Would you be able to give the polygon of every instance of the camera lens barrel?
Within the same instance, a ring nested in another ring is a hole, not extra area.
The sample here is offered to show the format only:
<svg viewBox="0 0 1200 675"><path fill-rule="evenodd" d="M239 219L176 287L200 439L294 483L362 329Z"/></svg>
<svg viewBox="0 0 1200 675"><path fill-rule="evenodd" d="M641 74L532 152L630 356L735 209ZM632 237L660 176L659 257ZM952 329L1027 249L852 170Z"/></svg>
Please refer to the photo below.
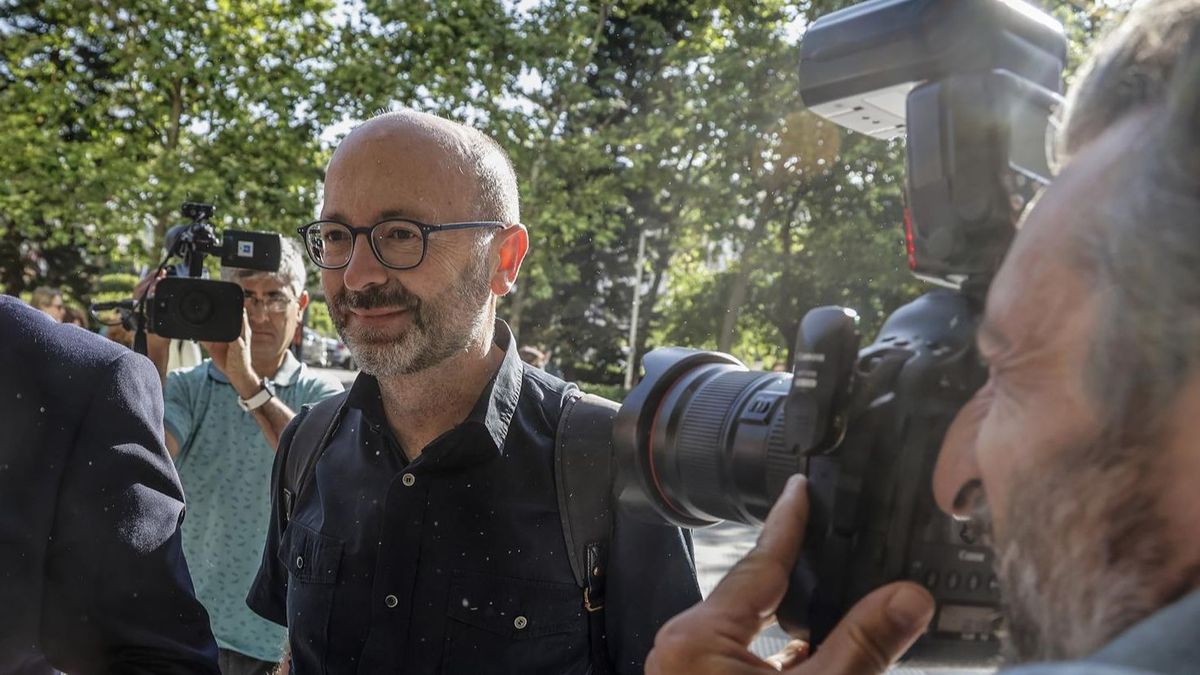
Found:
<svg viewBox="0 0 1200 675"><path fill-rule="evenodd" d="M728 355L672 348L654 351L646 356L646 377L617 414L615 433L618 462L618 493L624 506L650 520L688 527L711 525L726 519L755 525L762 522L789 477L800 469L801 458L784 444L784 407L793 377L787 373L751 371Z"/></svg>
<svg viewBox="0 0 1200 675"><path fill-rule="evenodd" d="M214 312L213 300L209 295L201 290L192 290L181 298L179 304L179 317L185 322L194 326L202 326L207 322L211 320Z"/></svg>

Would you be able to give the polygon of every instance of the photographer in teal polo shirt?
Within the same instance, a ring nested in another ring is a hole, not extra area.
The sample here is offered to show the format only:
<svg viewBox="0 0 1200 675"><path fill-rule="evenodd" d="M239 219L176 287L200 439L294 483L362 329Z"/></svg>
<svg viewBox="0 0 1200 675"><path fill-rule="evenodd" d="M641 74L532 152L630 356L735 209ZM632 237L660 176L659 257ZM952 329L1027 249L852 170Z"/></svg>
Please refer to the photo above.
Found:
<svg viewBox="0 0 1200 675"><path fill-rule="evenodd" d="M279 435L301 407L341 392L341 386L318 377L288 350L308 302L303 257L295 243L284 240L278 273L269 273L223 267L222 279L240 284L246 296L242 335L231 343L203 343L211 358L192 368L166 373L168 340L149 335L148 351L164 379L166 444L176 464L185 494L188 515L182 528L183 548L191 570L197 597L208 611L220 651L219 662L223 675L269 675L283 656L286 630L253 614L244 602L261 560L270 510L270 475Z"/></svg>

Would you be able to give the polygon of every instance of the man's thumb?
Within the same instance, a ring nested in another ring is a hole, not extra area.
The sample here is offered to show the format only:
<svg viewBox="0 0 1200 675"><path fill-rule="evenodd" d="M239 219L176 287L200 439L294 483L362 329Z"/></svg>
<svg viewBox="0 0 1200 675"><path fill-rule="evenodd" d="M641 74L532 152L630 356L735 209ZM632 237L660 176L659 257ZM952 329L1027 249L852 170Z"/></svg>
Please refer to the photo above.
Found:
<svg viewBox="0 0 1200 675"><path fill-rule="evenodd" d="M925 630L933 614L935 606L932 596L922 587L910 582L898 582L883 587L866 596L854 606L819 647L814 656L795 672L802 673L840 674L881 673L887 670L912 644Z"/></svg>

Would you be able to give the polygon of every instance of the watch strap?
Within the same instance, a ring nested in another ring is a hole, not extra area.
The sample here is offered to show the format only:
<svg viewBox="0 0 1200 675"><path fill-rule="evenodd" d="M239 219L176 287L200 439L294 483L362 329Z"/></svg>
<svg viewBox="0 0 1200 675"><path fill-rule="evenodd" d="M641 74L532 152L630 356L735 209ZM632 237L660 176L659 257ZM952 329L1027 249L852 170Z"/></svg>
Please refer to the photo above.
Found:
<svg viewBox="0 0 1200 675"><path fill-rule="evenodd" d="M275 396L270 388L264 382L260 391L248 399L242 399L239 395L238 400L239 406L245 411L250 412L264 405Z"/></svg>

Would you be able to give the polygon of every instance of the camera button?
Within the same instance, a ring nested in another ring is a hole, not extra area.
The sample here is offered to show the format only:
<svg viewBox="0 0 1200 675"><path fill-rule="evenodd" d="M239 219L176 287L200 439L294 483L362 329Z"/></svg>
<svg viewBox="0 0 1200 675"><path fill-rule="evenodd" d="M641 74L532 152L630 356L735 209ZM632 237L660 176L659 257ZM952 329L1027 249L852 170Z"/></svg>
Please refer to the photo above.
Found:
<svg viewBox="0 0 1200 675"><path fill-rule="evenodd" d="M403 485L407 487L412 487L415 483L415 476L410 473L404 473L401 479Z"/></svg>
<svg viewBox="0 0 1200 675"><path fill-rule="evenodd" d="M957 572L952 571L948 573L946 580L946 588L949 590L955 590L959 587L961 578Z"/></svg>
<svg viewBox="0 0 1200 675"><path fill-rule="evenodd" d="M981 579L979 575L975 573L973 573L968 576L967 581L967 589L970 591L974 591L978 590L981 584Z"/></svg>
<svg viewBox="0 0 1200 675"><path fill-rule="evenodd" d="M931 590L937 587L940 577L936 570L931 570L925 574L924 582L925 586Z"/></svg>

